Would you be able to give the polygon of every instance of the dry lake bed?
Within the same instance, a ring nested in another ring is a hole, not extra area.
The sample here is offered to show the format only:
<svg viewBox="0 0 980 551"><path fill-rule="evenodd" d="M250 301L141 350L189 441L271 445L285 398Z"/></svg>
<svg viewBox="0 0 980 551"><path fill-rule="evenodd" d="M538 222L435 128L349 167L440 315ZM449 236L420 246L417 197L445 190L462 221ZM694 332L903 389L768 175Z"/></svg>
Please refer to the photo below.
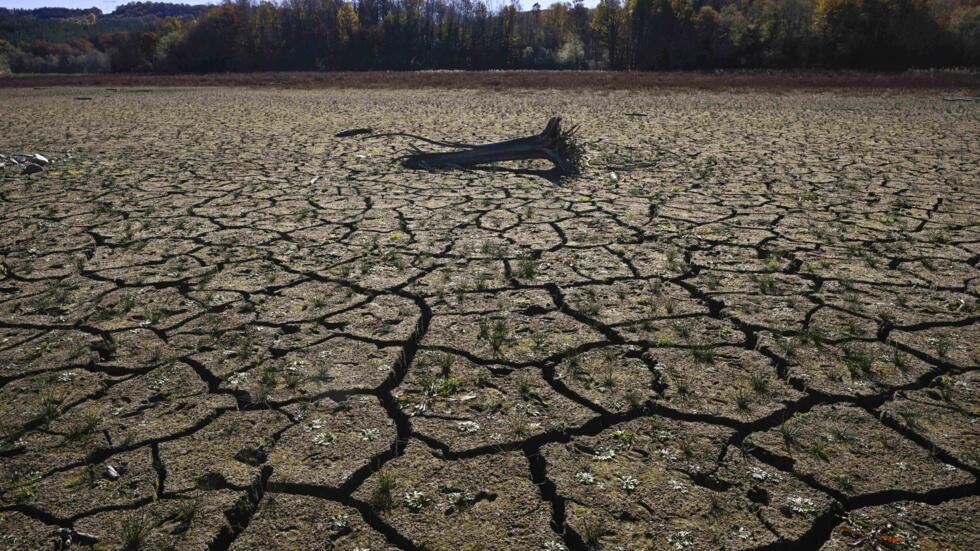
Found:
<svg viewBox="0 0 980 551"><path fill-rule="evenodd" d="M0 492L0 549L72 548L434 550L978 549L980 455L980 103L939 91L805 91L289 90L216 88L8 89L0 91ZM578 127L591 166L579 177L556 182L521 164L492 171L410 171L394 161L401 154L441 148L407 136L334 138L336 132L358 126L461 142L490 142L537 132L553 114ZM18 153L41 153L52 162L30 176L9 158Z"/></svg>

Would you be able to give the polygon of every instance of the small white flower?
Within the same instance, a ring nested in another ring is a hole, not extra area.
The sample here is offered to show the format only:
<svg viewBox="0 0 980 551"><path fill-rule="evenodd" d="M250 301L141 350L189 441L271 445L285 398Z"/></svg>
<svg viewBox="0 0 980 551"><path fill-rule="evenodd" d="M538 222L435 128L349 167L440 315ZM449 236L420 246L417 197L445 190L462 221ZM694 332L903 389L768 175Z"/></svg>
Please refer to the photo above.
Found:
<svg viewBox="0 0 980 551"><path fill-rule="evenodd" d="M660 454L662 458L667 459L665 460L673 461L677 460L677 455L668 449L664 448L660 449L658 453Z"/></svg>
<svg viewBox="0 0 980 551"><path fill-rule="evenodd" d="M344 513L340 513L342 514L335 515L330 518L330 525L335 529L339 530L348 527L348 515Z"/></svg>
<svg viewBox="0 0 980 551"><path fill-rule="evenodd" d="M594 483L595 479L594 475L588 472L580 472L575 475L575 479L577 483L583 484L590 485Z"/></svg>
<svg viewBox="0 0 980 551"><path fill-rule="evenodd" d="M793 513L805 515L814 513L816 510L816 506L811 499L803 497L791 497L787 500L789 503L789 508Z"/></svg>
<svg viewBox="0 0 980 551"><path fill-rule="evenodd" d="M416 490L412 490L405 493L404 497L406 505L413 511L420 511L430 500L423 492Z"/></svg>
<svg viewBox="0 0 980 551"><path fill-rule="evenodd" d="M447 506L452 509L454 508L461 509L467 506L472 499L472 497L468 492L462 491L455 492L450 492L447 496Z"/></svg>
<svg viewBox="0 0 980 551"><path fill-rule="evenodd" d="M751 477L756 480L761 481L768 481L781 482L782 478L778 474L774 474L769 472L763 468L754 465L751 469Z"/></svg>
<svg viewBox="0 0 980 551"><path fill-rule="evenodd" d="M307 432L319 430L323 427L324 423L322 419L314 419L309 425L306 429Z"/></svg>
<svg viewBox="0 0 980 551"><path fill-rule="evenodd" d="M531 417L540 416L540 411L531 405L525 403L521 403L515 406L515 410L519 412L523 412L526 416Z"/></svg>
<svg viewBox="0 0 980 551"><path fill-rule="evenodd" d="M457 427L458 431L465 434L478 432L480 429L480 425L473 421L462 421L457 423Z"/></svg>
<svg viewBox="0 0 980 551"><path fill-rule="evenodd" d="M368 428L360 430L360 439L363 441L372 441L377 439L380 435L380 430L376 428Z"/></svg>
<svg viewBox="0 0 980 551"><path fill-rule="evenodd" d="M741 525L736 532L736 537L743 540L747 540L751 538L752 532L745 527Z"/></svg>
<svg viewBox="0 0 980 551"><path fill-rule="evenodd" d="M595 460L600 461L607 461L611 460L617 456L615 450L610 448L604 451L596 452L595 457L594 455Z"/></svg>
<svg viewBox="0 0 980 551"><path fill-rule="evenodd" d="M568 548L564 544L554 541L549 541L544 546L544 551L568 551Z"/></svg>
<svg viewBox="0 0 980 551"><path fill-rule="evenodd" d="M667 542L675 549L679 550L692 546L693 542L691 536L691 531L683 530L667 536Z"/></svg>
<svg viewBox="0 0 980 551"><path fill-rule="evenodd" d="M639 480L629 475L624 475L619 477L622 489L628 492L632 492L637 488L639 484Z"/></svg>
<svg viewBox="0 0 980 551"><path fill-rule="evenodd" d="M336 436L331 433L321 433L314 436L312 440L314 444L321 446L325 446L333 444L336 440Z"/></svg>
<svg viewBox="0 0 980 551"><path fill-rule="evenodd" d="M670 489L683 493L687 493L687 489L684 484L675 479L670 479L667 483Z"/></svg>

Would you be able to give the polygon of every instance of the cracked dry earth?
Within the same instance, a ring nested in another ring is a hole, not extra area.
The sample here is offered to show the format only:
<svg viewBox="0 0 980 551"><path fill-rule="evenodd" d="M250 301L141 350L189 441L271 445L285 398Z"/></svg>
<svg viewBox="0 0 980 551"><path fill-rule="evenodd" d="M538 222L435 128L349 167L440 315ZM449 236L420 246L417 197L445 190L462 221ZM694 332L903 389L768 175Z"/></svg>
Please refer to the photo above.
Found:
<svg viewBox="0 0 980 551"><path fill-rule="evenodd" d="M0 548L13 549L91 546L102 549L692 549L980 549L978 311L980 129L977 104L947 102L936 94L617 92L280 91L212 88L193 90L3 90L0 153L40 152L55 161L33 177L7 165L0 186L0 427ZM459 141L486 142L537 132L551 113L579 125L593 165L582 177L558 183L522 171L412 172L391 161L410 150L411 138L333 138L338 130L363 126Z"/></svg>

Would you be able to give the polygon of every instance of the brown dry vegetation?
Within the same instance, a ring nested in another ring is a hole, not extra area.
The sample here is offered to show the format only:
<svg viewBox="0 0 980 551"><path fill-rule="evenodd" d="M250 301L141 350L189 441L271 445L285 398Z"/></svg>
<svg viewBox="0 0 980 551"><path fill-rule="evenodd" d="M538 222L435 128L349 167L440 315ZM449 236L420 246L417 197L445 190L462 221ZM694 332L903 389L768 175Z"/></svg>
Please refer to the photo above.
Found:
<svg viewBox="0 0 980 551"><path fill-rule="evenodd" d="M978 310L980 113L975 102L951 102L935 91L884 97L870 94L577 91L258 90L214 88L4 90L0 96L0 152L39 151L56 162L30 178L8 164L0 182L0 548L49 549L58 528L75 530L74 541L103 548L200 549L851 549L853 543L925 549L976 549L980 335ZM580 125L592 166L580 177L556 183L526 171L412 172L392 161L409 150L410 139L333 138L338 130L363 126L475 143L536 132L551 113Z"/></svg>
<svg viewBox="0 0 980 551"><path fill-rule="evenodd" d="M585 71L416 71L407 72L318 72L195 74L164 75L113 74L67 75L13 75L0 78L0 88L97 86L102 87L133 87L242 86L311 89L345 89L354 88L377 89L508 89L512 88L576 90L642 90L675 89L727 90L732 89L787 91L806 89L895 90L938 89L960 89L980 93L980 75L973 71L914 71L902 73L791 71L645 72Z"/></svg>

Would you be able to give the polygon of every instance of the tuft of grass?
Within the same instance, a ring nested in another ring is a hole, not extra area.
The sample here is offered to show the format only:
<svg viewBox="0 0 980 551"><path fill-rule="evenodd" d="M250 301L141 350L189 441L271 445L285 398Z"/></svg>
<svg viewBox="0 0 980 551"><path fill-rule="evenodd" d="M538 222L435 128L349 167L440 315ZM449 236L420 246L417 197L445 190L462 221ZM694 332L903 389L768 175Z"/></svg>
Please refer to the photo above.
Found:
<svg viewBox="0 0 980 551"><path fill-rule="evenodd" d="M818 438L811 445L808 451L813 457L826 462L830 460L830 451L826 442Z"/></svg>
<svg viewBox="0 0 980 551"><path fill-rule="evenodd" d="M453 355L448 353L444 353L439 357L438 364L441 373L444 378L449 378L453 364L455 359Z"/></svg>
<svg viewBox="0 0 980 551"><path fill-rule="evenodd" d="M66 438L70 440L76 439L92 433L101 421L101 413L97 408L91 407L84 412L83 417L80 423L70 428Z"/></svg>
<svg viewBox="0 0 980 551"><path fill-rule="evenodd" d="M441 379L432 385L432 390L434 394L444 398L461 390L463 386L462 381L458 378L454 376L449 376L451 377Z"/></svg>
<svg viewBox="0 0 980 551"><path fill-rule="evenodd" d="M868 352L861 348L848 346L844 348L844 361L853 378L863 377L872 373L873 363L873 357Z"/></svg>
<svg viewBox="0 0 980 551"><path fill-rule="evenodd" d="M790 427L788 423L783 423L779 428L779 430L786 448L791 450L799 447L799 439L798 432L795 428Z"/></svg>
<svg viewBox="0 0 980 551"><path fill-rule="evenodd" d="M265 404L267 401L270 388L264 384L259 384L256 389L254 393L251 397L251 403L256 404Z"/></svg>
<svg viewBox="0 0 980 551"><path fill-rule="evenodd" d="M800 331L797 337L801 344L807 345L820 346L825 338L822 330L815 326L812 325Z"/></svg>
<svg viewBox="0 0 980 551"><path fill-rule="evenodd" d="M479 323L479 333L478 338L488 343L494 353L494 357L499 358L503 347L506 343L507 339L507 327L505 321L501 319L494 320L493 322L482 318Z"/></svg>
<svg viewBox="0 0 980 551"><path fill-rule="evenodd" d="M526 417L524 414L519 414L512 417L511 420L510 427L513 434L519 439L524 439L530 434L530 427Z"/></svg>
<svg viewBox="0 0 980 551"><path fill-rule="evenodd" d="M769 389L770 380L766 376L759 374L753 374L750 379L751 386L754 392L761 394L766 394Z"/></svg>
<svg viewBox="0 0 980 551"><path fill-rule="evenodd" d="M673 328L676 333L683 339L688 339L690 336L690 329L687 325L683 323L678 322L673 324Z"/></svg>
<svg viewBox="0 0 980 551"><path fill-rule="evenodd" d="M582 535L589 549L598 549L602 537L603 537L608 533L608 529L605 524L601 519L596 519L585 523Z"/></svg>
<svg viewBox="0 0 980 551"><path fill-rule="evenodd" d="M715 360L715 352L713 348L709 346L699 346L691 349L691 351L696 363L701 364L713 364Z"/></svg>
<svg viewBox="0 0 980 551"><path fill-rule="evenodd" d="M737 408L742 412L746 412L750 410L752 401L750 396L741 389L738 389L735 394L734 398Z"/></svg>
<svg viewBox="0 0 980 551"><path fill-rule="evenodd" d="M276 374L274 369L269 366L265 366L260 372L259 382L264 386L270 387L271 388L276 386L277 380Z"/></svg>
<svg viewBox="0 0 980 551"><path fill-rule="evenodd" d="M291 389L295 389L302 380L301 374L295 371L287 371L284 377L284 381L287 387Z"/></svg>
<svg viewBox="0 0 980 551"><path fill-rule="evenodd" d="M642 404L642 399L639 393L632 389L629 389L625 394L625 398L630 406L631 409L634 410L638 409Z"/></svg>
<svg viewBox="0 0 980 551"><path fill-rule="evenodd" d="M136 551L142 549L146 542L150 529L145 516L142 512L135 512L123 519L120 525L120 534L122 541L122 548L126 551Z"/></svg>
<svg viewBox="0 0 980 551"><path fill-rule="evenodd" d="M775 294L777 291L777 285L775 279L770 275L764 274L755 276L753 278L761 293L767 295Z"/></svg>
<svg viewBox="0 0 980 551"><path fill-rule="evenodd" d="M61 409L64 399L61 395L49 394L42 397L41 412L41 416L45 422L49 422L59 417L62 413Z"/></svg>
<svg viewBox="0 0 980 551"><path fill-rule="evenodd" d="M534 259L525 257L518 260L516 275L519 279L529 280L535 278L537 267L537 263Z"/></svg>
<svg viewBox="0 0 980 551"><path fill-rule="evenodd" d="M611 366L607 366L604 374L602 383L604 387L610 388L614 387L616 383L613 367Z"/></svg>
<svg viewBox="0 0 980 551"><path fill-rule="evenodd" d="M396 485L396 478L394 474L387 470L383 470L378 473L378 483L372 493L370 499L370 503L373 508L379 511L386 511L392 508L394 501L393 492Z"/></svg>
<svg viewBox="0 0 980 551"><path fill-rule="evenodd" d="M526 376L522 376L517 380L518 390L519 394L522 399L526 401L530 399L531 395L531 386L529 381Z"/></svg>

